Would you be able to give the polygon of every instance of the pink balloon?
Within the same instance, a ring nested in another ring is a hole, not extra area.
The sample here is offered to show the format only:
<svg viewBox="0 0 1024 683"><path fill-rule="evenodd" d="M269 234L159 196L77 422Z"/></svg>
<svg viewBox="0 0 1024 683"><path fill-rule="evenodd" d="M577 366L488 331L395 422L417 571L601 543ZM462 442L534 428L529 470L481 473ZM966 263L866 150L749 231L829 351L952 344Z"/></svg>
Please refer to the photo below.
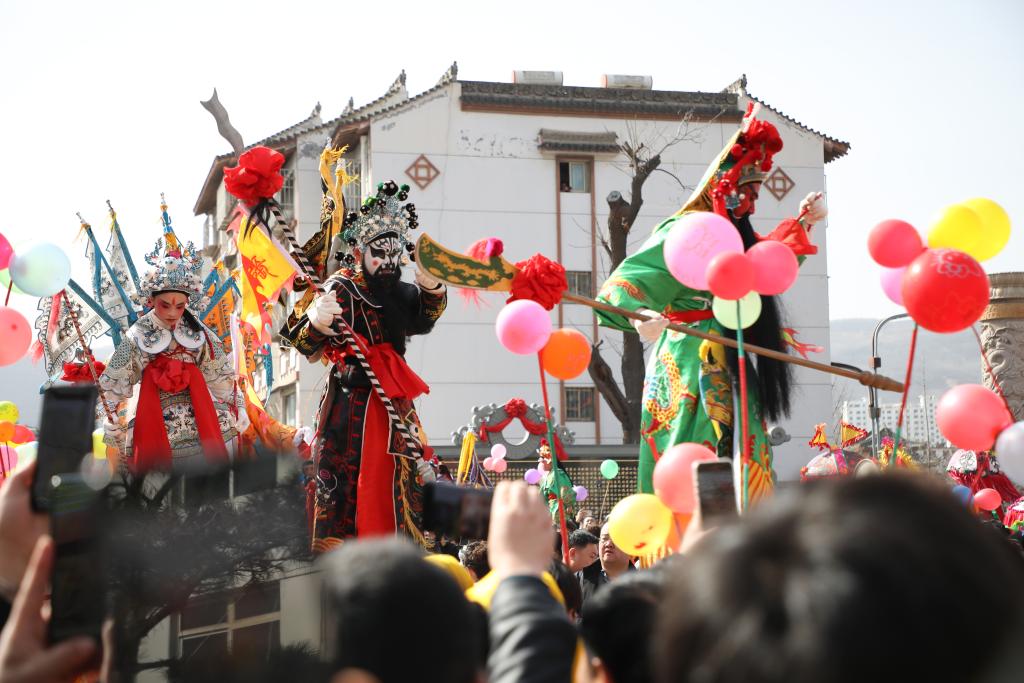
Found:
<svg viewBox="0 0 1024 683"><path fill-rule="evenodd" d="M503 473L507 470L508 466L508 462L504 459L501 459L493 461L492 466L493 471L499 474Z"/></svg>
<svg viewBox="0 0 1024 683"><path fill-rule="evenodd" d="M981 385L975 384L966 384L953 387L942 396L936 408L936 420L938 428L945 438L959 448L978 451L989 450L1001 431L1013 423L1013 419L1002 400L997 394Z"/></svg>
<svg viewBox="0 0 1024 683"><path fill-rule="evenodd" d="M0 481L2 481L4 471L8 476L12 474L17 465L19 456L15 448L7 445L0 445L0 465L2 465L0 473Z"/></svg>
<svg viewBox="0 0 1024 683"><path fill-rule="evenodd" d="M15 309L5 306L0 306L0 366L10 365L18 361L25 356L32 342L32 330L26 319Z"/></svg>
<svg viewBox="0 0 1024 683"><path fill-rule="evenodd" d="M498 341L508 350L514 353L526 355L537 353L545 346L551 334L552 324L548 311L539 304L531 300L517 300L507 304L499 313L495 324Z"/></svg>
<svg viewBox="0 0 1024 683"><path fill-rule="evenodd" d="M526 470L523 477L527 484L534 485L538 483L541 479L543 475L539 470L534 468L531 468Z"/></svg>
<svg viewBox="0 0 1024 683"><path fill-rule="evenodd" d="M896 268L908 265L912 261L924 250L924 245L917 230L907 222L896 219L890 219L877 224L870 232L868 238L868 249L871 256L876 262L885 267Z"/></svg>
<svg viewBox="0 0 1024 683"><path fill-rule="evenodd" d="M679 281L686 286L698 290L708 290L706 271L709 263L717 255L724 252L743 252L743 242L738 232L729 220L710 212L692 212L674 219L663 245L664 258L669 271Z"/></svg>
<svg viewBox="0 0 1024 683"><path fill-rule="evenodd" d="M662 502L676 513L692 513L696 505L693 482L693 462L717 460L717 455L707 447L693 443L681 443L668 448L656 463L653 473L653 484L655 493Z"/></svg>
<svg viewBox="0 0 1024 683"><path fill-rule="evenodd" d="M896 268L889 268L883 267L880 273L880 281L883 291L890 300L901 306L903 305L902 286L903 276L907 269L907 266Z"/></svg>
<svg viewBox="0 0 1024 683"><path fill-rule="evenodd" d="M712 258L707 267L706 277L710 291L719 298L734 301L742 298L753 289L755 276L753 265L744 253L732 252L722 252Z"/></svg>
<svg viewBox="0 0 1024 683"><path fill-rule="evenodd" d="M797 280L799 264L796 256L790 247L778 241L769 239L759 242L751 247L746 253L753 265L755 275L753 289L763 295L775 295L783 293Z"/></svg>
<svg viewBox="0 0 1024 683"><path fill-rule="evenodd" d="M0 270L7 269L14 251L11 245L4 235L0 232Z"/></svg>
<svg viewBox="0 0 1024 683"><path fill-rule="evenodd" d="M486 457L482 463L483 468L488 471L494 471L494 462L495 462L493 457Z"/></svg>
<svg viewBox="0 0 1024 683"><path fill-rule="evenodd" d="M973 501L974 505L980 510L987 511L992 511L998 509L1002 504L1002 500L1000 494L995 489L989 488L979 490L974 496Z"/></svg>

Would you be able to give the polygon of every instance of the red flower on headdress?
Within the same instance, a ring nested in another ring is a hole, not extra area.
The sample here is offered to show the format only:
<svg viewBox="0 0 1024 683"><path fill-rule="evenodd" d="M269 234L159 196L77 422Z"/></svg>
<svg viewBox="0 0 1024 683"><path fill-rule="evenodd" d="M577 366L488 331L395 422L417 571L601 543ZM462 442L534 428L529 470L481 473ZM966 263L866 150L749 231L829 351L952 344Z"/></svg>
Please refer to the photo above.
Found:
<svg viewBox="0 0 1024 683"><path fill-rule="evenodd" d="M541 254L536 254L529 259L516 263L518 271L514 277L511 286L511 295L507 302L523 299L533 300L541 305L549 311L561 300L561 296L568 288L565 269L562 265L547 258Z"/></svg>
<svg viewBox="0 0 1024 683"><path fill-rule="evenodd" d="M279 152L264 146L258 146L240 155L238 166L226 168L224 172L224 181L226 190L243 202L250 205L256 204L261 200L270 198L280 190L285 180L280 172L286 158Z"/></svg>

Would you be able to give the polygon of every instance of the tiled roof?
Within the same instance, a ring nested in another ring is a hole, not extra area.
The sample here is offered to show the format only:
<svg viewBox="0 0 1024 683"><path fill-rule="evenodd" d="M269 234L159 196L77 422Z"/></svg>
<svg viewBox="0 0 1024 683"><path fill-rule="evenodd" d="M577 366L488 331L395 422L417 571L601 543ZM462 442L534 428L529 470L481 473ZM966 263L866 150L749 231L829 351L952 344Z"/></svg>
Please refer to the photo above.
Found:
<svg viewBox="0 0 1024 683"><path fill-rule="evenodd" d="M599 153L619 153L619 148L616 132L585 132L563 131L548 129L540 129L538 148L542 150Z"/></svg>
<svg viewBox="0 0 1024 683"><path fill-rule="evenodd" d="M745 96L757 102L764 107L769 109L782 118L799 127L822 138L824 145L824 162L828 163L847 154L851 146L849 142L839 140L806 125L765 102L759 98L749 93L746 88L747 84L746 74L744 74L726 88L725 92L732 93Z"/></svg>
<svg viewBox="0 0 1024 683"><path fill-rule="evenodd" d="M738 121L741 115L736 94L727 93L682 92L651 90L471 81L460 81L462 109L469 110L500 111L506 110L530 113L610 117L635 116L676 119L688 114L697 119L714 119L724 121Z"/></svg>

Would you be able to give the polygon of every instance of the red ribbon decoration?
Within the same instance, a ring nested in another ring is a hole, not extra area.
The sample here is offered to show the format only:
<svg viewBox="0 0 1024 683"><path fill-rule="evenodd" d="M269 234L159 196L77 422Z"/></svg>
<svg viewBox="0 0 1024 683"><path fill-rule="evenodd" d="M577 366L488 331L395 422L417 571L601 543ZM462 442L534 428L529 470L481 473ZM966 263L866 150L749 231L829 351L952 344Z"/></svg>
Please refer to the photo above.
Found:
<svg viewBox="0 0 1024 683"><path fill-rule="evenodd" d="M511 283L511 295L508 300L509 303L516 300L525 299L534 301L548 310L552 310L561 299L562 295L568 288L565 269L562 265L549 259L541 254L536 254L527 260L516 263L517 271Z"/></svg>
<svg viewBox="0 0 1024 683"><path fill-rule="evenodd" d="M94 383L94 374L91 372L87 363L63 363L63 374L60 379L64 381L78 383ZM97 377L103 373L106 367L104 363L97 361L93 361L92 364Z"/></svg>
<svg viewBox="0 0 1024 683"><path fill-rule="evenodd" d="M527 432L532 435L546 434L548 430L545 422L533 422L525 417L526 409L525 400L518 398L514 398L507 402L504 408L507 417L498 423L491 425L483 424L479 430L478 437L481 441L490 442L489 433L501 433L515 418L519 421ZM560 462L568 459L560 440L555 436L555 451Z"/></svg>
<svg viewBox="0 0 1024 683"><path fill-rule="evenodd" d="M170 393L178 393L189 389L199 439L208 462L228 461L228 454L211 396L202 373L196 365L160 354L144 369L133 434L134 466L137 472L144 472L155 469L170 470L172 463L172 456L160 398L160 390Z"/></svg>
<svg viewBox="0 0 1024 683"><path fill-rule="evenodd" d="M257 146L239 156L238 166L225 168L224 181L226 190L246 204L252 205L274 196L282 187L284 180L280 171L286 158L279 152L264 146Z"/></svg>

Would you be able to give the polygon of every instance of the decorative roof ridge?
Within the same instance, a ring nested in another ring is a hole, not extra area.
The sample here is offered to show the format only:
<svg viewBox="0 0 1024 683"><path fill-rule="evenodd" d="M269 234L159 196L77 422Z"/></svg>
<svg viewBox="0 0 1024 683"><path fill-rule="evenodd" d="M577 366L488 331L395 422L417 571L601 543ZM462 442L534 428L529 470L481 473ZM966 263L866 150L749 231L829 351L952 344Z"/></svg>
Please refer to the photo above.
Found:
<svg viewBox="0 0 1024 683"><path fill-rule="evenodd" d="M785 120L811 133L820 137L828 143L831 143L831 150L827 149L826 152L832 151L832 155L826 157L826 163L847 154L851 145L848 141L844 141L812 128L769 104L756 96L746 91L746 81L745 76L739 80L743 81L743 95L757 102L762 106L770 110Z"/></svg>
<svg viewBox="0 0 1024 683"><path fill-rule="evenodd" d="M457 80L458 70L457 61L453 61L452 65L445 72L438 81L435 87L438 86L447 85Z"/></svg>

